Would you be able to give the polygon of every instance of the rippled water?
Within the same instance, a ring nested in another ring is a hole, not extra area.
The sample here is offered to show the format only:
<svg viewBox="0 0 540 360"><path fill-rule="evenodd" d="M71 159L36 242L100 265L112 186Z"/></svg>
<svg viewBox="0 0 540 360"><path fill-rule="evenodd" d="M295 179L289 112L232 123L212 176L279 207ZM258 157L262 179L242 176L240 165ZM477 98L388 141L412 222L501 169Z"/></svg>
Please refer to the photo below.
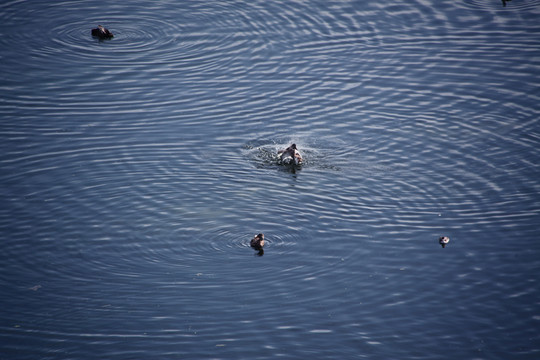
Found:
<svg viewBox="0 0 540 360"><path fill-rule="evenodd" d="M540 248L536 239L540 221L540 0L469 0L457 1L163 1L157 2L127 1L102 7L86 0L44 3L21 0L0 4L0 202L0 289L0 359L273 359L536 359L540 355L540 294L539 290ZM295 142L306 160L299 169L278 165L275 152ZM102 23L116 35L112 40L100 41L90 36L90 28ZM260 231L268 238L263 257L249 247L249 240ZM442 234L452 239L444 250L436 241Z"/></svg>

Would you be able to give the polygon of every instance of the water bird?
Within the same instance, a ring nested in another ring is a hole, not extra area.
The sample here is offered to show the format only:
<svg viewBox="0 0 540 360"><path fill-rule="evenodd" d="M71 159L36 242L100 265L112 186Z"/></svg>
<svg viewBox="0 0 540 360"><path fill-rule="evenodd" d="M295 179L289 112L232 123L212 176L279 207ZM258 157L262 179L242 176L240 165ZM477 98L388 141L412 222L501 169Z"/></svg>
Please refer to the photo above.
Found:
<svg viewBox="0 0 540 360"><path fill-rule="evenodd" d="M285 149L278 152L278 156L283 164L290 165L294 164L295 165L300 165L302 162L302 157L297 148L296 144L293 143L292 145Z"/></svg>
<svg viewBox="0 0 540 360"><path fill-rule="evenodd" d="M98 25L98 27L93 29L92 29L91 33L92 35L101 39L110 39L114 37L114 35L106 28L101 25Z"/></svg>
<svg viewBox="0 0 540 360"><path fill-rule="evenodd" d="M445 247L449 242L450 241L449 237L445 236L441 236L439 239L439 242L444 249Z"/></svg>
<svg viewBox="0 0 540 360"><path fill-rule="evenodd" d="M502 0L503 6L506 7L506 2L507 2L512 0Z"/></svg>
<svg viewBox="0 0 540 360"><path fill-rule="evenodd" d="M260 233L254 237L250 242L250 246L255 249L261 251L265 243L264 237L264 233Z"/></svg>

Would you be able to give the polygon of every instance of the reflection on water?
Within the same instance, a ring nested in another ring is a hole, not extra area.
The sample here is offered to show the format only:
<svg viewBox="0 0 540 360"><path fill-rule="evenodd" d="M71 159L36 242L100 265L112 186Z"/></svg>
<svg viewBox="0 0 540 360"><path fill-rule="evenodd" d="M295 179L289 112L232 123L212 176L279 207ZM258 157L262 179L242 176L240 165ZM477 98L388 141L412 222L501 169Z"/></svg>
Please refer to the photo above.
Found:
<svg viewBox="0 0 540 360"><path fill-rule="evenodd" d="M539 352L536 275L540 269L539 248L534 241L540 209L538 99L540 65L539 0L503 2L478 0L434 2L396 0L389 2L205 2L201 1L109 4L107 10L79 1L44 4L22 1L0 4L0 112L2 131L0 166L1 292L0 301L2 356L12 359L59 358L214 358L225 359L298 358L443 359L450 358L531 359ZM302 166L280 165L277 151L295 143L303 156ZM90 31L101 23L116 35L109 41L98 41ZM250 240L259 232L266 234L264 249L252 249ZM443 235L452 240L443 250L438 240Z"/></svg>

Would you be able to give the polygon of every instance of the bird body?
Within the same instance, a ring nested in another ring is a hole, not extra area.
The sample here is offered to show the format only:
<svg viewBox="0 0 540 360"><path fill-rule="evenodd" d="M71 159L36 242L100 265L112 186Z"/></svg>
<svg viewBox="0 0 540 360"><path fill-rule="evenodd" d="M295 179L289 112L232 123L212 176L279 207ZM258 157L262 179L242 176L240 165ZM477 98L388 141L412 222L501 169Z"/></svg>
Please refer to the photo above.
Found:
<svg viewBox="0 0 540 360"><path fill-rule="evenodd" d="M301 164L303 159L301 155L297 149L296 144L292 144L292 145L285 149L278 152L278 156L280 159L281 163L288 165L299 165Z"/></svg>
<svg viewBox="0 0 540 360"><path fill-rule="evenodd" d="M263 247L265 243L264 236L264 234L260 233L257 235L252 239L251 238L250 245L251 247L257 250L261 250Z"/></svg>
<svg viewBox="0 0 540 360"><path fill-rule="evenodd" d="M110 39L114 37L114 35L107 29L101 25L98 25L98 27L93 29L92 29L91 33L92 35L101 39Z"/></svg>
<svg viewBox="0 0 540 360"><path fill-rule="evenodd" d="M439 242L444 249L445 247L449 242L450 241L449 237L445 236L441 236L439 239Z"/></svg>

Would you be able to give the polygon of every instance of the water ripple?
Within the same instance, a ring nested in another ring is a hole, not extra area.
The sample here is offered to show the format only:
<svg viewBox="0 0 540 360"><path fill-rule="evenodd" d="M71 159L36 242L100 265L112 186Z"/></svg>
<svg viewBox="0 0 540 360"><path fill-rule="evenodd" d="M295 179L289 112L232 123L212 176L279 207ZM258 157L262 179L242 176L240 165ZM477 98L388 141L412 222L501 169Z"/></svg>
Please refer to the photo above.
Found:
<svg viewBox="0 0 540 360"><path fill-rule="evenodd" d="M2 232L2 332L13 358L26 349L29 358L51 356L51 349L69 350L72 357L88 358L98 348L117 358L216 357L270 358L278 353L299 358L333 358L361 353L374 358L400 358L397 348L411 349L420 358L431 358L441 346L452 346L454 359L478 356L476 344L504 355L508 342L498 340L498 333L516 333L514 349L532 354L537 348L528 342L535 337L534 276L539 265L534 239L539 215L538 132L538 1L465 1L442 2L206 1L123 2L102 7L86 1L43 2L13 1L0 5L1 114L0 228ZM276 162L277 150L296 142L306 161L301 167L283 167ZM109 42L92 38L89 30L101 23L117 35ZM262 231L268 240L262 257L249 244L250 239ZM451 244L442 250L436 238L450 235ZM335 344L329 351L318 344ZM441 298L454 306L441 307Z"/></svg>

